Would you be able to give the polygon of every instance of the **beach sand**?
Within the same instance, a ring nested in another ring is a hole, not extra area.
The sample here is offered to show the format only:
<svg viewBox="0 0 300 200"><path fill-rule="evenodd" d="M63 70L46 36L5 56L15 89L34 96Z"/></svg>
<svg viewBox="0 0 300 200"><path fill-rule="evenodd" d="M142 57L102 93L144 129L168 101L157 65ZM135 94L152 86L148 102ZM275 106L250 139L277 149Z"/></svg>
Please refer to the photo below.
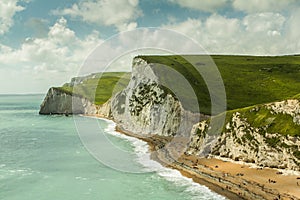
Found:
<svg viewBox="0 0 300 200"><path fill-rule="evenodd" d="M121 127L116 127L117 131L124 134L141 139L149 144L151 152L151 158L156 161L167 167L179 170L181 174L192 179L196 182L207 187L216 192L230 199L265 199L272 200L276 199L289 200L300 200L300 176L294 175L286 175L279 173L279 171L275 169L263 168L253 168L245 163L243 164L221 160L222 159L210 158L202 158L195 156L180 154L179 157L177 151L173 143L172 147L168 148L170 141L174 142L173 138L164 137L155 135L151 135L143 136L131 133L120 128ZM182 140L177 141L182 144Z"/></svg>

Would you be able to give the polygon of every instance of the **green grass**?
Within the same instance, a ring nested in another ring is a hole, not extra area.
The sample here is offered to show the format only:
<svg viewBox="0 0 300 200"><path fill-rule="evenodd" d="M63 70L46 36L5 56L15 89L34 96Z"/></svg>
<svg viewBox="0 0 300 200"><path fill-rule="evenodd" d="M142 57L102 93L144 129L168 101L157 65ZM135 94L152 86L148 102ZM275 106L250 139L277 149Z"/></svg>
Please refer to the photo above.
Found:
<svg viewBox="0 0 300 200"><path fill-rule="evenodd" d="M300 100L300 94L298 94L293 97L295 99L296 99Z"/></svg>
<svg viewBox="0 0 300 200"><path fill-rule="evenodd" d="M294 152L294 156L298 159L300 159L300 151L298 150Z"/></svg>
<svg viewBox="0 0 300 200"><path fill-rule="evenodd" d="M97 105L100 105L104 103L111 97L113 93L120 91L126 87L129 81L130 75L130 73L120 72L107 72L102 74L101 78L93 78L82 81L84 82L73 87L68 86L68 84L65 84L64 86L57 88L67 93L73 94L85 97L86 98Z"/></svg>
<svg viewBox="0 0 300 200"><path fill-rule="evenodd" d="M221 74L225 87L227 99L227 110L231 110L246 107L253 105L277 101L296 96L300 99L300 56L257 57L253 56L236 56L214 55L212 58ZM200 111L205 114L211 114L211 104L208 89L203 79L196 69L184 57L179 56L138 56L150 63L158 63L172 68L184 76L196 93L196 97L192 97L188 95L185 86L178 86L183 104L186 109L194 111L198 109L194 101L198 102ZM207 56L201 56L185 56L201 69L209 71L212 70L211 63ZM176 84L176 80L174 80L166 74L162 73L165 76L161 76L162 82L167 82Z"/></svg>
<svg viewBox="0 0 300 200"><path fill-rule="evenodd" d="M231 119L232 119L233 113L239 112L241 117L242 118L246 119L249 124L253 127L257 128L261 128L260 134L271 133L278 133L282 135L285 135L296 136L300 137L300 125L295 124L291 115L279 113L280 114L272 114L269 109L265 108L267 107L263 105L254 105L256 106L252 106L244 108L227 111L226 114L225 124L230 123ZM269 140L270 144L274 144L276 141L275 139L271 139ZM261 129L262 127L266 127L265 131ZM223 130L223 132L226 131L224 125Z"/></svg>
<svg viewBox="0 0 300 200"><path fill-rule="evenodd" d="M215 63L222 77L226 92L227 110L232 110L249 106L281 100L293 97L300 100L300 56L257 57L253 56L239 56L213 55L211 57ZM154 70L156 74L164 74L160 77L160 81L169 85L176 85L176 92L171 87L170 89L180 100L185 108L192 111L199 111L205 114L211 114L211 99L208 89L204 80L197 70L193 67L192 63L199 68L203 75L209 72L214 73L211 60L208 56L203 56L199 55L189 56L171 55L173 56L137 56L151 63L157 63L159 67ZM125 87L128 82L129 76L126 72L127 78L119 78L126 74L122 72L113 72L111 73L104 73L100 81L96 78L87 80L73 88L66 86L59 88L62 90L84 96L97 104L102 104L110 98L115 87L119 80L120 82L117 86L117 92ZM184 77L196 95L192 95L187 89L186 85L178 84L178 80L168 73L168 69L173 69ZM209 84L218 84L218 80L212 80ZM191 63L187 61L186 57ZM221 91L214 91L217 93Z"/></svg>
<svg viewBox="0 0 300 200"><path fill-rule="evenodd" d="M253 111L245 109L242 113L242 117L245 117L250 124L255 127L260 127L265 126L267 127L266 132L271 133L279 133L283 135L300 136L300 125L295 124L293 121L293 117L287 114L272 114L269 110L264 107L260 107L257 111L253 112Z"/></svg>
<svg viewBox="0 0 300 200"><path fill-rule="evenodd" d="M270 146L274 148L275 147L280 143L280 138L274 137L272 138L267 138L266 141L269 145Z"/></svg>

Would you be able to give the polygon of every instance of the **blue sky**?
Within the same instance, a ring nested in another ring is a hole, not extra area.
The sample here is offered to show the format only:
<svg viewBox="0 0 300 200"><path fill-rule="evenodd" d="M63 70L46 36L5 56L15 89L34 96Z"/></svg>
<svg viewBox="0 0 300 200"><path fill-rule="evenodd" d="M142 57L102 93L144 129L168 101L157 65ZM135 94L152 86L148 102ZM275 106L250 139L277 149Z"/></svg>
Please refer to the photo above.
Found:
<svg viewBox="0 0 300 200"><path fill-rule="evenodd" d="M182 0L167 0L161 1L141 0L12 0L1 0L0 5L0 76L2 83L10 83L0 85L0 94L7 93L43 93L51 86L57 86L69 81L71 77L76 75L81 65L92 50L110 37L123 31L128 31L143 27L156 27L170 29L179 32L196 41L209 53L216 54L282 55L283 54L300 54L300 21L300 2L296 0Z"/></svg>

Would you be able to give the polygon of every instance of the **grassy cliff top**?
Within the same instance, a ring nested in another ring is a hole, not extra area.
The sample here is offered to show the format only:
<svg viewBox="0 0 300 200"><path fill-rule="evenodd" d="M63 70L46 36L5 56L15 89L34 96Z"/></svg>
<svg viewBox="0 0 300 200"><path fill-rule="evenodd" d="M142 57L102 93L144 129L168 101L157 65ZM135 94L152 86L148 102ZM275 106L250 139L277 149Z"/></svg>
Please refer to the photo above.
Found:
<svg viewBox="0 0 300 200"><path fill-rule="evenodd" d="M239 56L217 55L210 56L216 65L222 77L226 91L227 101L227 110L232 110L258 104L272 102L289 98L294 96L300 93L300 56L278 56L274 57L262 56ZM201 111L206 114L210 114L210 108L211 106L209 93L206 84L201 76L191 63L184 58L186 58L202 70L210 70L212 63L208 56L195 55L187 56L173 55L175 56L137 56L151 63L156 63L168 66L180 73L189 81L197 96L198 103ZM186 89L182 88L182 96L185 96L186 106L187 109L194 110L195 108L189 96L184 95ZM164 74L163 79L172 79ZM175 85L176 80L174 80Z"/></svg>
<svg viewBox="0 0 300 200"><path fill-rule="evenodd" d="M198 55L188 56L170 56L137 56L151 63L155 63L167 66L179 72L189 82L196 94L196 99L187 93L185 86L178 86L181 94L181 101L183 101L184 107L190 110L198 110L192 102L198 101L201 113L211 114L211 107L210 96L205 82L200 74L186 58L202 70L210 70L213 60L217 67L222 77L226 91L227 101L227 110L232 110L246 107L258 104L267 103L294 97L300 99L300 56L279 56L275 57L259 56L240 56L214 55L210 57ZM97 75L93 78L89 78L76 85L73 87L67 84L59 88L65 92L74 93L85 97L96 104L100 105L106 102L111 96L114 91L119 91L127 86L130 77L130 73L120 72L108 72L102 74L101 78ZM165 81L177 84L175 78L169 77L167 73L160 77Z"/></svg>
<svg viewBox="0 0 300 200"><path fill-rule="evenodd" d="M127 86L127 85L129 81L130 73L124 72L104 72L106 73L102 73L96 74L95 78L89 78L73 86L70 86L70 83L63 84L65 85L61 87L56 88L67 93L79 95L84 97L95 103L96 105L100 105L104 103L111 97L114 92L120 91Z"/></svg>

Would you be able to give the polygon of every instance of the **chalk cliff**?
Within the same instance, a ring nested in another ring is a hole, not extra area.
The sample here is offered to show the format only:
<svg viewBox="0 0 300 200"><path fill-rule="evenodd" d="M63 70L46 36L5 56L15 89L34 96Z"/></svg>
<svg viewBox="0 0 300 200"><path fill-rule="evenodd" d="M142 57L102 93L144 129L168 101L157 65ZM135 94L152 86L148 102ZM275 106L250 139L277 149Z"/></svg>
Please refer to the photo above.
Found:
<svg viewBox="0 0 300 200"><path fill-rule="evenodd" d="M125 89L114 96L111 101L111 109L113 118L121 128L125 129L125 130L140 134L155 134L165 136L183 135L189 133L193 124L199 121L200 117L204 118L206 116L203 115L192 113L183 109L180 101L169 91L161 84L153 68L154 64L148 63L144 60L140 58L135 58L133 61L133 69L131 79L128 85Z"/></svg>
<svg viewBox="0 0 300 200"><path fill-rule="evenodd" d="M186 153L191 154L202 155L205 147L209 147L205 153L232 159L236 161L242 161L256 164L262 167L281 168L283 169L300 170L300 138L295 136L298 132L299 128L300 106L299 100L295 99L266 104L228 113L227 120L223 130L220 135L207 134L207 130L211 128L208 121L203 121L193 126L189 148ZM209 146L207 145L213 140L213 145ZM279 124L280 128L275 127Z"/></svg>
<svg viewBox="0 0 300 200"><path fill-rule="evenodd" d="M46 114L44 115L51 114L94 114L97 112L97 108L95 105L85 98L81 96L72 94L64 91L58 88L51 87L48 91L45 98L40 107L39 115L40 114Z"/></svg>
<svg viewBox="0 0 300 200"><path fill-rule="evenodd" d="M114 120L120 128L134 133L143 135L148 134L156 134L162 136L168 136L181 135L189 138L189 144L185 154L202 155L212 155L258 164L256 165L263 166L296 170L300 170L300 140L298 130L300 130L300 104L299 100L295 99L288 100L251 107L227 112L226 122L220 135L208 134L208 130L210 130L210 117L197 113L193 113L184 109L181 103L172 92L167 89L161 84L153 67L155 65L138 57L133 59L133 67L130 81L126 88L113 96L104 104L100 106L95 105L84 97L71 94L55 88L50 88L41 106L40 114L62 114L66 113L73 114L97 114Z"/></svg>
<svg viewBox="0 0 300 200"><path fill-rule="evenodd" d="M69 92L63 90L59 88L52 87L48 91L40 107L39 115L40 114L44 115L59 114L76 114L99 115L107 118L111 118L110 100L105 103L101 105L96 105L90 101L86 98L80 95L75 95Z"/></svg>

